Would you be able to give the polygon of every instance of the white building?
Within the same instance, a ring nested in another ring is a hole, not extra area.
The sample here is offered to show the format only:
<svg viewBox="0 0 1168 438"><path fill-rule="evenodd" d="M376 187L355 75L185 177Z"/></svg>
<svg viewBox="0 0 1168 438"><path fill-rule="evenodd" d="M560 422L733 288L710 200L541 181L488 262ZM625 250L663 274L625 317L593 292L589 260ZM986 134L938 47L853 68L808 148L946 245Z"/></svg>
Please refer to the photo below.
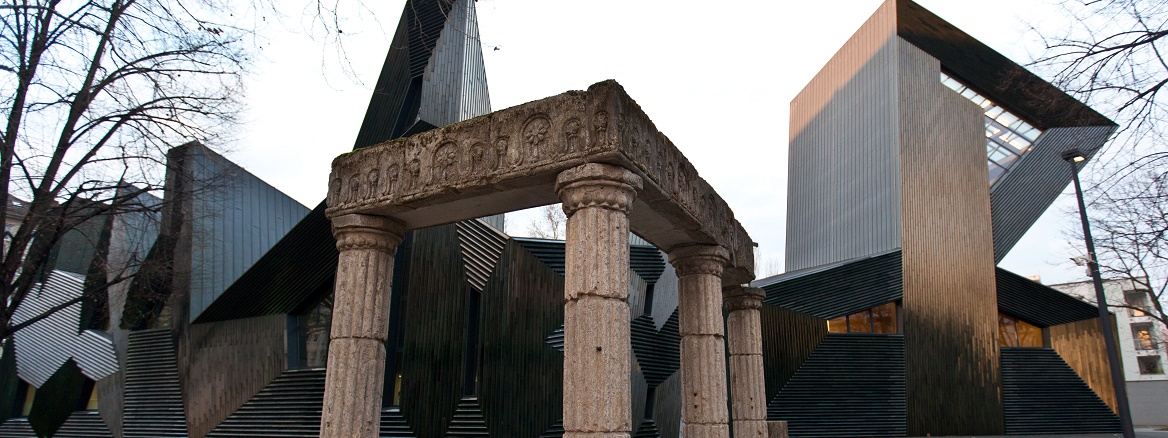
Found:
<svg viewBox="0 0 1168 438"><path fill-rule="evenodd" d="M1150 295L1131 279L1104 280L1104 289L1109 305L1116 318L1118 337L1134 425L1140 426L1168 425L1168 375L1164 372L1168 359L1168 330L1161 324L1137 308L1151 309ZM1091 281L1059 284L1050 287L1095 303L1095 291ZM1136 308L1123 308L1119 305L1125 305Z"/></svg>

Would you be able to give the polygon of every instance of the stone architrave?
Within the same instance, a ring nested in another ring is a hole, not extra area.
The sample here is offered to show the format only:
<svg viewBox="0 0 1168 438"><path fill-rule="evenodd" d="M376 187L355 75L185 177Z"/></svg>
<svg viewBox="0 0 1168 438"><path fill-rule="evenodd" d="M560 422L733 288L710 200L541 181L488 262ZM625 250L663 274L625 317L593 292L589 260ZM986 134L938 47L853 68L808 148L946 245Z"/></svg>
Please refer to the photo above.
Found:
<svg viewBox="0 0 1168 438"><path fill-rule="evenodd" d="M728 314L726 323L727 329L727 342L729 353L730 391L733 430L736 438L767 438L767 434L764 365L763 365L760 310L766 292L759 288L742 286L731 286L723 288L723 302Z"/></svg>
<svg viewBox="0 0 1168 438"><path fill-rule="evenodd" d="M671 249L668 253L670 263L675 267L679 281L678 287L681 370L683 436L688 438L729 437L724 334L722 311L722 273L729 260L727 251L723 247L712 245L690 245Z"/></svg>
<svg viewBox="0 0 1168 438"><path fill-rule="evenodd" d="M404 231L564 201L568 222L565 328L565 426L571 436L628 437L630 430L628 291L628 232L632 231L659 248L668 249L681 278L682 377L687 396L683 410L688 438L728 435L728 425L721 287L747 283L753 279L753 243L726 203L614 80L594 84L586 91L572 91L338 156L333 162L325 215L332 219L340 253L321 436L375 436L379 419L392 255Z"/></svg>
<svg viewBox="0 0 1168 438"><path fill-rule="evenodd" d="M331 218L339 255L334 296L334 306L329 346L322 419L320 434L322 438L378 437L379 429L390 306L391 283L395 252L405 230L399 222L384 217L358 214L349 214Z"/></svg>
<svg viewBox="0 0 1168 438"><path fill-rule="evenodd" d="M629 211L642 184L641 178L626 169L610 165L592 163L566 170L557 177L556 190L561 199L566 217L565 293L563 425L566 437L628 437L632 429L630 378L630 327L628 318L629 262Z"/></svg>

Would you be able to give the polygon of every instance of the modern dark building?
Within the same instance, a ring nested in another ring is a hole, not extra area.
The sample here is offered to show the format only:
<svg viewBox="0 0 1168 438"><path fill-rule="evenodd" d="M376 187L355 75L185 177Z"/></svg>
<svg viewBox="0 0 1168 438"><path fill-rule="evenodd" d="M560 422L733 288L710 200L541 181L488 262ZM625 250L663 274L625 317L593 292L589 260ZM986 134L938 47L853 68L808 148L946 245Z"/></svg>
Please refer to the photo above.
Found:
<svg viewBox="0 0 1168 438"><path fill-rule="evenodd" d="M869 436L1017 434L1118 429L1094 307L995 267L1070 179L1059 152L1072 147L1090 150L1107 139L1115 124L908 0L891 0L882 6L792 103L787 273L756 282L768 293L762 311L769 418L788 421L792 436ZM82 317L81 326L108 332L120 366L117 373L95 382L69 363L36 391L12 377L19 355L0 355L0 437L46 436L181 437L316 436L319 431L337 254L323 202L310 211L199 144L173 149L161 218L111 218L102 248L143 263L136 281L111 291L107 317ZM562 437L564 242L510 237L500 215L409 232L396 253L380 435L387 437L491 436L495 437ZM473 0L409 0L406 5L353 148L365 147L491 112ZM681 422L677 276L660 251L634 236L631 247L630 315L634 437L677 437ZM62 256L60 266L93 264Z"/></svg>
<svg viewBox="0 0 1168 438"><path fill-rule="evenodd" d="M1117 127L1112 122L910 0L889 0L881 6L791 103L786 273L755 282L768 292L763 316L770 420L789 420L791 436L934 436L1116 431L1119 427L1095 307L995 267L1070 181L1070 170L1059 154L1071 148L1095 152Z"/></svg>

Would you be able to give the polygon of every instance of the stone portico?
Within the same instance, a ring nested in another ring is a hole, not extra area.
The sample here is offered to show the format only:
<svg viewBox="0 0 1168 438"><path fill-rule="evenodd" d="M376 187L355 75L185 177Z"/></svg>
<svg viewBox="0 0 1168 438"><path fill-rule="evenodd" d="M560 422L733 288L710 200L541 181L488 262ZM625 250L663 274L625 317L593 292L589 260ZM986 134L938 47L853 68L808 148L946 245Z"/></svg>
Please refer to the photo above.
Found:
<svg viewBox="0 0 1168 438"><path fill-rule="evenodd" d="M327 201L340 256L337 270L334 315L321 429L321 437L377 437L394 253L404 231L559 202L568 216L565 277L564 425L567 437L629 437L633 425L630 403L629 255L628 238L630 230L666 252L679 275L683 434L687 437L728 437L732 417L739 436L765 436L765 413L757 392L762 391L761 333L752 291L739 290L754 277L752 241L721 198L615 81L604 81L581 91L572 91L427 132L348 153L334 160ZM730 294L732 413L727 412L726 344L722 314L724 286Z"/></svg>

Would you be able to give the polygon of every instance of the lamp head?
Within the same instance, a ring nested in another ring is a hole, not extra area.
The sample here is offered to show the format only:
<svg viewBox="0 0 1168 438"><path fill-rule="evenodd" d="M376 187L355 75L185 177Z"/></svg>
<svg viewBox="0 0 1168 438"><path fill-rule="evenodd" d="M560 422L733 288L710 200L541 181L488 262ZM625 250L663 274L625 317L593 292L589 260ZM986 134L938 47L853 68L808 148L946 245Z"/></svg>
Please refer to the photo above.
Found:
<svg viewBox="0 0 1168 438"><path fill-rule="evenodd" d="M1065 151L1061 154L1061 158L1069 162L1076 163L1082 162L1086 160L1085 154L1084 154L1078 149L1073 149Z"/></svg>

